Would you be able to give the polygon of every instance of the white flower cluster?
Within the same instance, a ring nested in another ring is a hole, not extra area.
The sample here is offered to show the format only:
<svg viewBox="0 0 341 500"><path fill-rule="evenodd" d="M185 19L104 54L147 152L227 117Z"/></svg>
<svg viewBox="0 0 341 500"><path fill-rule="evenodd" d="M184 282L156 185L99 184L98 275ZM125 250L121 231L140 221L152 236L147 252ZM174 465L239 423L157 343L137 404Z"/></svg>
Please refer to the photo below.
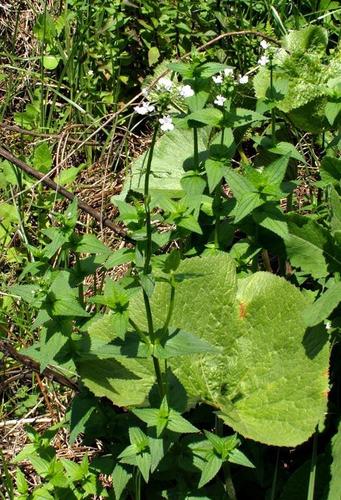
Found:
<svg viewBox="0 0 341 500"><path fill-rule="evenodd" d="M244 76L240 76L238 81L239 81L240 84L247 84L249 80L248 75L242 75Z"/></svg>
<svg viewBox="0 0 341 500"><path fill-rule="evenodd" d="M151 103L148 99L149 93L145 87L142 91L143 96L145 97L145 101L138 105L134 107L134 111L138 114L142 115L146 115L152 112L156 109L155 105ZM161 130L165 132L174 130L174 125L171 116L167 115L163 115L159 120ZM162 91L171 92L173 88L173 82L168 78L162 76L157 83L157 89ZM187 98L193 96L195 92L190 85L182 85L178 90L179 94L184 98Z"/></svg>
<svg viewBox="0 0 341 500"><path fill-rule="evenodd" d="M164 115L163 117L159 119L160 126L161 130L165 132L174 130L174 125L172 122L172 118L168 115Z"/></svg>
<svg viewBox="0 0 341 500"><path fill-rule="evenodd" d="M146 101L137 106L134 107L134 111L139 114L142 115L146 115L154 111L155 110L155 106L148 101Z"/></svg>
<svg viewBox="0 0 341 500"><path fill-rule="evenodd" d="M164 90L168 92L170 92L173 86L173 82L168 78L167 77L163 77L159 79L157 83L157 88L160 90Z"/></svg>
<svg viewBox="0 0 341 500"><path fill-rule="evenodd" d="M234 68L225 68L223 72L221 72L216 75L212 76L212 80L213 80L215 84L219 85L223 83L224 79L224 78L233 77L234 70L232 69Z"/></svg>
<svg viewBox="0 0 341 500"><path fill-rule="evenodd" d="M185 85L181 87L179 92L182 97L186 98L190 97L194 95L194 91L192 87L189 85Z"/></svg>
<svg viewBox="0 0 341 500"><path fill-rule="evenodd" d="M259 65L264 66L268 63L270 59L269 58L266 54L264 54L259 58L258 63ZM267 50L270 46L268 42L267 41L263 39L260 43L260 45L263 50Z"/></svg>

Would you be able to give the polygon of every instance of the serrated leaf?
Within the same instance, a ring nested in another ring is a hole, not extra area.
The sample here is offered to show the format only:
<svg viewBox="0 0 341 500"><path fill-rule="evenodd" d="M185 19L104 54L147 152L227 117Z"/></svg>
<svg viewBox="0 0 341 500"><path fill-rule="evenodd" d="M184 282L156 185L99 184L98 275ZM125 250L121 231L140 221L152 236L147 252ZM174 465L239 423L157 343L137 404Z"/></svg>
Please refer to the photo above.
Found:
<svg viewBox="0 0 341 500"><path fill-rule="evenodd" d="M229 168L225 173L225 177L236 199L238 200L246 193L251 192L255 190L255 188L251 182L244 176L240 174Z"/></svg>
<svg viewBox="0 0 341 500"><path fill-rule="evenodd" d="M328 388L328 381L325 375L328 365L329 354L324 332L314 331L314 349L312 353L309 338L305 338L305 326L302 313L308 301L293 285L270 273L257 273L237 283L234 264L227 254L220 254L186 259L179 265L178 272L187 275L187 279L177 284L174 309L175 313L169 326L177 326L185 330L189 328L197 335L215 345L221 345L222 351L218 354L200 354L169 362L176 375L187 390L189 397L212 404L220 413L225 422L237 432L249 438L269 444L281 446L294 446L306 440L313 433L318 422L323 422L326 408L326 392ZM170 296L170 287L165 283L157 283L151 302L155 328L162 328L166 317ZM143 298L139 293L132 298L131 318L144 330L146 326Z"/></svg>
<svg viewBox="0 0 341 500"><path fill-rule="evenodd" d="M254 209L255 209L264 203L264 200L260 196L259 192L244 192L244 194L238 199L235 207L230 214L235 217L235 224L241 220L248 215L252 213Z"/></svg>
<svg viewBox="0 0 341 500"><path fill-rule="evenodd" d="M312 326L316 325L329 317L329 316L341 301L341 281L333 284L312 304L307 307L304 312L304 318L307 326Z"/></svg>
<svg viewBox="0 0 341 500"><path fill-rule="evenodd" d="M204 108L204 109L194 112L187 116L187 119L190 121L198 122L202 124L214 126L219 126L220 123L223 117L223 113L219 110L215 108Z"/></svg>
<svg viewBox="0 0 341 500"><path fill-rule="evenodd" d="M264 174L267 178L269 184L279 185L283 181L287 168L289 160L289 154L282 156L274 161L264 169Z"/></svg>
<svg viewBox="0 0 341 500"><path fill-rule="evenodd" d="M170 410L168 422L167 427L170 430L174 432L181 433L195 433L200 431L188 421L180 415L180 413L173 411L175 410Z"/></svg>
<svg viewBox="0 0 341 500"><path fill-rule="evenodd" d="M205 168L207 176L208 184L209 188L209 192L212 193L225 174L227 168L225 163L222 161L211 159L205 160Z"/></svg>
<svg viewBox="0 0 341 500"><path fill-rule="evenodd" d="M315 221L307 217L296 214L287 215L287 222L289 231L289 235L284 241L288 256L293 266L301 268L303 272L310 274L317 279L328 275L328 270L325 255L325 249L328 243L329 236L327 231Z"/></svg>
<svg viewBox="0 0 341 500"><path fill-rule="evenodd" d="M207 484L210 480L214 478L219 471L223 463L222 460L213 453L212 453L203 467L201 476L198 487L200 488Z"/></svg>
<svg viewBox="0 0 341 500"><path fill-rule="evenodd" d="M134 259L135 251L131 249L124 248L116 251L112 253L104 263L104 267L108 270L116 266L130 262Z"/></svg>
<svg viewBox="0 0 341 500"><path fill-rule="evenodd" d="M247 467L254 468L256 468L255 467L245 455L241 451L237 449L233 449L229 454L228 461L235 464Z"/></svg>
<svg viewBox="0 0 341 500"><path fill-rule="evenodd" d="M110 254L113 252L105 245L93 234L86 234L81 236L74 249L77 252L87 253L94 254Z"/></svg>
<svg viewBox="0 0 341 500"><path fill-rule="evenodd" d="M289 157L297 160L305 164L305 160L303 156L299 153L294 145L290 143L286 142L280 142L275 145L275 146L270 148L269 150L270 152L284 156L289 156Z"/></svg>
<svg viewBox="0 0 341 500"><path fill-rule="evenodd" d="M73 399L72 404L71 411L70 436L69 440L71 445L73 444L80 433L84 432L86 425L92 414L96 410L97 404L96 399L90 396L85 398L80 396L77 396Z"/></svg>
<svg viewBox="0 0 341 500"><path fill-rule="evenodd" d="M205 63L197 68L196 68L195 72L198 72L201 78L209 78L217 73L218 73L224 70L227 66L223 64L214 62L207 62L209 63Z"/></svg>
<svg viewBox="0 0 341 500"><path fill-rule="evenodd" d="M128 472L127 467L123 465L120 464L116 464L112 476L113 488L114 488L116 500L120 500L121 496L127 485L129 481L132 477L132 473Z"/></svg>

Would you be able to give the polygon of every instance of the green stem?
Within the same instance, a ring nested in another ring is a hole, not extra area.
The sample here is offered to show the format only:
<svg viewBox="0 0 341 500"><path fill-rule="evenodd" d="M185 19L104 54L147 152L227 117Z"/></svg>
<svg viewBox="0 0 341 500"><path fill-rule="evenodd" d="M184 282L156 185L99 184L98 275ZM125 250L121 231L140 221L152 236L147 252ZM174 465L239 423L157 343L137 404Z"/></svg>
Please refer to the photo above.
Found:
<svg viewBox="0 0 341 500"><path fill-rule="evenodd" d="M272 485L271 492L270 500L275 500L276 488L277 482L278 470L279 458L280 450L278 447L277 452L275 468Z"/></svg>
<svg viewBox="0 0 341 500"><path fill-rule="evenodd" d="M223 468L225 476L225 488L226 492L228 495L229 500L237 500L236 492L234 486L232 479L231 471L230 466L228 462L224 462Z"/></svg>
<svg viewBox="0 0 341 500"><path fill-rule="evenodd" d="M195 126L193 129L194 145L194 169L195 171L199 171L199 156L198 137L198 130Z"/></svg>
<svg viewBox="0 0 341 500"><path fill-rule="evenodd" d="M135 500L141 500L141 474L138 468L135 474Z"/></svg>
<svg viewBox="0 0 341 500"><path fill-rule="evenodd" d="M309 482L307 498L307 500L314 500L315 478L316 474L317 454L318 432L316 429L313 439L313 446L311 463L310 467Z"/></svg>
<svg viewBox="0 0 341 500"><path fill-rule="evenodd" d="M175 290L174 286L172 284L171 287L171 291L170 302L167 317L164 326L164 332L169 326L169 325L173 312L174 308Z"/></svg>
<svg viewBox="0 0 341 500"><path fill-rule="evenodd" d="M271 125L272 141L275 142L276 138L276 120L275 109L276 108L272 107L271 114ZM272 101L274 98L273 76L273 67L272 60L271 58L270 65L270 80L271 96Z"/></svg>
<svg viewBox="0 0 341 500"><path fill-rule="evenodd" d="M152 235L151 218L150 205L149 184L149 180L151 171L151 167L154 149L155 144L158 130L158 125L156 125L152 139L151 147L149 152L145 175L144 190L144 202L146 217L146 231L147 233L146 250L144 266L144 274L146 275L150 273L150 264L152 253Z"/></svg>
<svg viewBox="0 0 341 500"><path fill-rule="evenodd" d="M146 241L146 248L144 265L143 274L146 275L150 274L151 270L152 242L151 214L150 207L149 180L150 177L153 154L158 131L158 123L155 127L150 148L146 167L144 187L144 198L146 233L147 236ZM145 290L143 290L143 296L147 319L149 339L153 344L155 340L155 335L153 321L152 312L149 298ZM155 373L161 397L164 397L164 392L163 379L159 361L155 356L152 356Z"/></svg>
<svg viewBox="0 0 341 500"><path fill-rule="evenodd" d="M220 215L220 202L221 182L219 182L219 183L215 190L214 201L215 208L216 212L215 217L214 238L214 244L216 249L219 249L219 235Z"/></svg>

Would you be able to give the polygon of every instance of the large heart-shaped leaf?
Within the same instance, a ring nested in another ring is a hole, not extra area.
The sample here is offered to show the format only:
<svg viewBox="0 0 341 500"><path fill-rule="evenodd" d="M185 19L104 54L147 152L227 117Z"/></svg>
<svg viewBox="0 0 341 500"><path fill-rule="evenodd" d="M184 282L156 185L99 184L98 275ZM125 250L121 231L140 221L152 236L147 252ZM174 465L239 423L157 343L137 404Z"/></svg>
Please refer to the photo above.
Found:
<svg viewBox="0 0 341 500"><path fill-rule="evenodd" d="M268 273L257 273L244 280L237 281L234 264L226 253L213 256L197 257L183 261L177 271L186 278L176 286L175 305L171 325L196 334L222 350L216 354L183 356L170 364L191 397L212 405L219 411L225 422L242 435L268 444L282 446L294 446L308 439L319 422L323 422L326 407L328 383L328 350L325 331L317 329L306 331L302 313L308 302L298 289L281 278ZM155 328L160 328L166 318L170 295L169 285L158 282L151 300ZM142 296L135 295L131 302L132 319L143 328L147 328Z"/></svg>

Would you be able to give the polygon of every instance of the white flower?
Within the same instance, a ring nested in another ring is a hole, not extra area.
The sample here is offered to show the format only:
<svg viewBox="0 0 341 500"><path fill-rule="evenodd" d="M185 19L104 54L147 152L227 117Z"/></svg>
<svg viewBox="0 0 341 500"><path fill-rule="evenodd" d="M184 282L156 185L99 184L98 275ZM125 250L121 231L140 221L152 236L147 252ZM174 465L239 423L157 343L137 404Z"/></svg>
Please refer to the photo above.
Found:
<svg viewBox="0 0 341 500"><path fill-rule="evenodd" d="M248 83L249 78L248 77L247 75L243 75L245 76L240 76L239 78L239 82L240 84L244 84Z"/></svg>
<svg viewBox="0 0 341 500"><path fill-rule="evenodd" d="M215 104L219 106L223 106L223 105L226 100L226 98L224 96L220 95L218 95L214 101L214 105Z"/></svg>
<svg viewBox="0 0 341 500"><path fill-rule="evenodd" d="M229 77L233 76L234 70L233 68L225 68L224 71L224 75L225 77Z"/></svg>
<svg viewBox="0 0 341 500"><path fill-rule="evenodd" d="M155 110L155 106L149 103L150 102L145 102L138 106L134 107L134 111L139 114L141 115L145 115Z"/></svg>
<svg viewBox="0 0 341 500"><path fill-rule="evenodd" d="M260 46L265 50L269 48L269 43L265 40L264 39L260 42Z"/></svg>
<svg viewBox="0 0 341 500"><path fill-rule="evenodd" d="M89 69L87 74L89 75L87 76L93 76L94 75L94 71L90 69Z"/></svg>
<svg viewBox="0 0 341 500"><path fill-rule="evenodd" d="M173 83L169 78L163 77L157 82L157 84L158 88L162 88L169 92L172 89Z"/></svg>
<svg viewBox="0 0 341 500"><path fill-rule="evenodd" d="M172 118L168 115L166 115L159 119L159 123L161 124L161 130L165 132L170 131L171 131L174 129L174 125L172 122Z"/></svg>
<svg viewBox="0 0 341 500"><path fill-rule="evenodd" d="M331 330L331 322L329 321L327 321L325 325L327 331Z"/></svg>
<svg viewBox="0 0 341 500"><path fill-rule="evenodd" d="M219 74L215 76L212 76L212 80L215 82L213 83L220 84L223 82L223 78L221 74Z"/></svg>
<svg viewBox="0 0 341 500"><path fill-rule="evenodd" d="M262 55L258 61L258 64L262 66L264 66L269 62L269 58L265 55L263 55L263 57Z"/></svg>
<svg viewBox="0 0 341 500"><path fill-rule="evenodd" d="M190 97L194 95L194 91L190 85L185 85L180 88L180 95L185 98Z"/></svg>

